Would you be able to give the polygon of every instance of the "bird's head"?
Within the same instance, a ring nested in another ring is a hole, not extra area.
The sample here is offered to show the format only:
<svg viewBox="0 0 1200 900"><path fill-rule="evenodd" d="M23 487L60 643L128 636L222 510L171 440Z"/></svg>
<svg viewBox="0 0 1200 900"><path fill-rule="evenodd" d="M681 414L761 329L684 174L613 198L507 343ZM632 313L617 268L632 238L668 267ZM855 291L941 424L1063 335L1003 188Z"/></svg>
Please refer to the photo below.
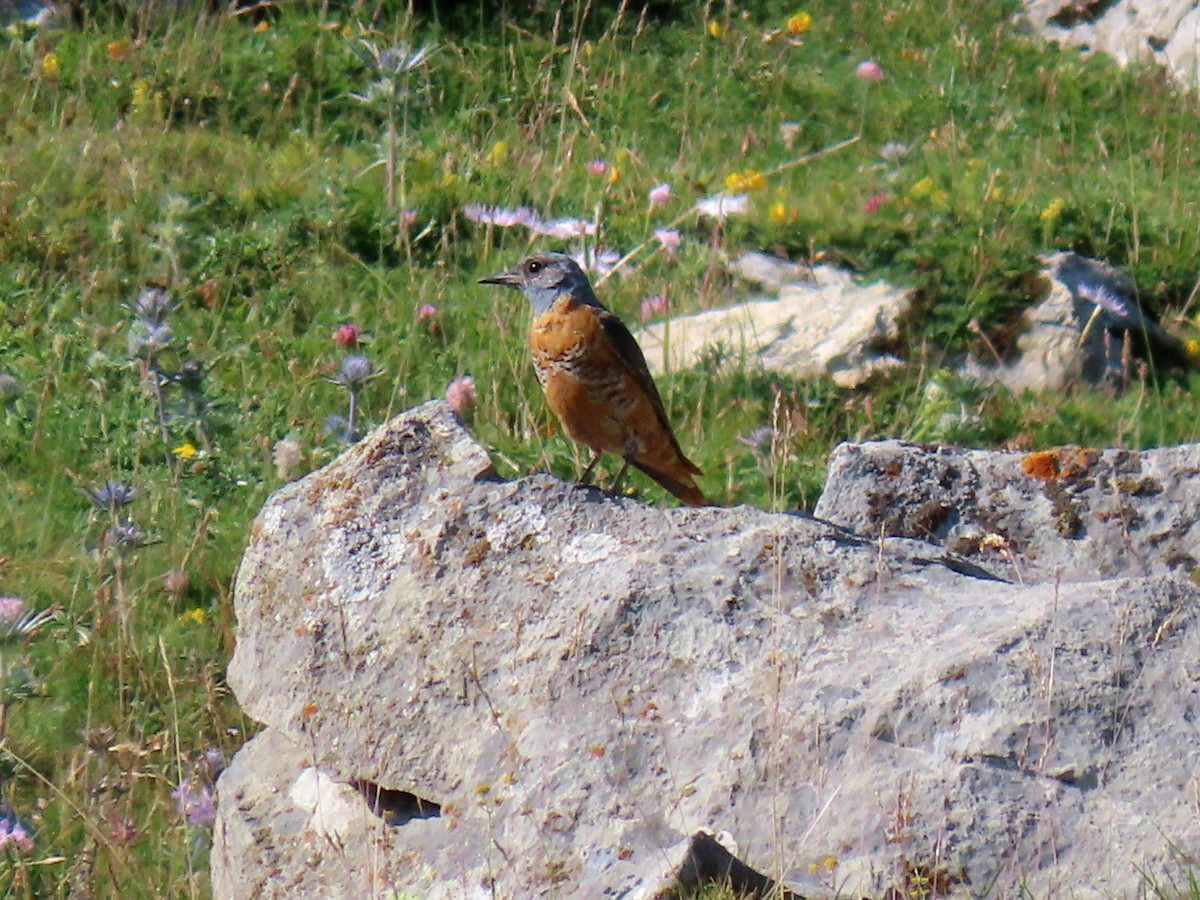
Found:
<svg viewBox="0 0 1200 900"><path fill-rule="evenodd" d="M591 305L602 306L596 299L586 275L572 258L563 253L538 253L526 257L519 265L505 272L479 279L479 283L504 285L520 289L531 302L536 313L546 312L562 295L572 295L576 300Z"/></svg>

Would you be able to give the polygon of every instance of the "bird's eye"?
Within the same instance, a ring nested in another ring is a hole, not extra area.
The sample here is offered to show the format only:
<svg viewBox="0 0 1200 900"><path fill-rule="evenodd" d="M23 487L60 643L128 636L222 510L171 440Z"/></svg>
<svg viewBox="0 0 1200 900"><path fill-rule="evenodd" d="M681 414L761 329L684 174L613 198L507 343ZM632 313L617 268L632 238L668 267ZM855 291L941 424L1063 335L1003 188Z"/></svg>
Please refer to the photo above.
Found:
<svg viewBox="0 0 1200 900"><path fill-rule="evenodd" d="M533 260L527 264L527 270L529 274L536 274L542 270L544 264L539 261Z"/></svg>

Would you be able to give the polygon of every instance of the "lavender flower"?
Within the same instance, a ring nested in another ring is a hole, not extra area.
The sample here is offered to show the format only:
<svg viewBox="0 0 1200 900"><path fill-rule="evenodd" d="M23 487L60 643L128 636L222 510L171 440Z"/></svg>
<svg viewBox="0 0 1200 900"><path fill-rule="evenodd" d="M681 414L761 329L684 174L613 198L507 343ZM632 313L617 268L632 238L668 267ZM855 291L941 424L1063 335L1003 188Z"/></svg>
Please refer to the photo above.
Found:
<svg viewBox="0 0 1200 900"><path fill-rule="evenodd" d="M367 357L360 355L350 355L343 360L338 374L334 380L338 383L350 387L358 387L371 378L374 373L372 365Z"/></svg>
<svg viewBox="0 0 1200 900"><path fill-rule="evenodd" d="M142 289L138 296L127 305L136 318L149 325L163 325L170 313L174 311L175 305L167 291L159 285L148 285Z"/></svg>
<svg viewBox="0 0 1200 900"><path fill-rule="evenodd" d="M199 827L211 824L216 818L216 807L213 786L195 776L184 779L172 793L172 798L176 800L178 812L190 826Z"/></svg>
<svg viewBox="0 0 1200 900"><path fill-rule="evenodd" d="M34 844L28 829L16 816L11 810L4 810L0 815L0 851L7 847L11 847L21 854L28 853L33 850Z"/></svg>
<svg viewBox="0 0 1200 900"><path fill-rule="evenodd" d="M94 489L81 489L83 493L90 497L94 505L99 509L112 510L131 504L136 497L137 491L130 485L119 481L111 480Z"/></svg>

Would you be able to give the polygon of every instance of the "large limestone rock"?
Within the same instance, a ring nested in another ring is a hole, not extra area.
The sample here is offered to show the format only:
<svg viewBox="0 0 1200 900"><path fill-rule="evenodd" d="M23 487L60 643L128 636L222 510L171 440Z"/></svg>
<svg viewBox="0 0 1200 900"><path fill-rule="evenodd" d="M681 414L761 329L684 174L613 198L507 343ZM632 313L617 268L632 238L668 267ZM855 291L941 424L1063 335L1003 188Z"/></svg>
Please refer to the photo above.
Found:
<svg viewBox="0 0 1200 900"><path fill-rule="evenodd" d="M816 519L746 509L657 509L541 475L504 483L445 404L427 404L389 422L327 467L274 494L256 524L236 584L238 643L228 680L247 713L266 726L223 773L212 859L216 897L503 897L649 897L676 880L729 871L748 887L779 877L799 896L908 896L923 879L956 896L1128 896L1145 885L1141 872L1176 881L1200 852L1200 688L1198 591L1179 566L1157 561L1166 524L1126 517L1127 550L1089 556L1056 579L1033 563L1034 523L1056 514L1045 493L1048 465L1020 478L1005 453L958 459L912 447L844 448L830 483L840 501L822 511L870 532L862 536ZM1177 490L1173 526L1182 541L1195 532L1197 451L1139 455L1140 497ZM944 540L951 533L927 512L927 530L910 526L920 486L1010 542L958 542L958 555L931 541L886 536L903 528ZM1087 456L1077 463L1099 480L1076 509L1087 530L1102 516L1101 477L1134 463ZM1022 583L997 560L1018 552Z"/></svg>

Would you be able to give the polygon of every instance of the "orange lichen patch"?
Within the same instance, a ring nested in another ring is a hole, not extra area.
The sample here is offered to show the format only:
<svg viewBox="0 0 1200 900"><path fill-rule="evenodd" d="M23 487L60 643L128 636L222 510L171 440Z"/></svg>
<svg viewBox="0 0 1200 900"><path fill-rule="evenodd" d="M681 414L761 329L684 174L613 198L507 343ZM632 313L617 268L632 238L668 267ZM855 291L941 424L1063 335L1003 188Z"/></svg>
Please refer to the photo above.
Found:
<svg viewBox="0 0 1200 900"><path fill-rule="evenodd" d="M1077 477L1086 473L1092 461L1088 452L1078 447L1063 447L1050 450L1032 452L1022 459L1022 469L1029 476L1046 481L1053 481L1065 478Z"/></svg>

